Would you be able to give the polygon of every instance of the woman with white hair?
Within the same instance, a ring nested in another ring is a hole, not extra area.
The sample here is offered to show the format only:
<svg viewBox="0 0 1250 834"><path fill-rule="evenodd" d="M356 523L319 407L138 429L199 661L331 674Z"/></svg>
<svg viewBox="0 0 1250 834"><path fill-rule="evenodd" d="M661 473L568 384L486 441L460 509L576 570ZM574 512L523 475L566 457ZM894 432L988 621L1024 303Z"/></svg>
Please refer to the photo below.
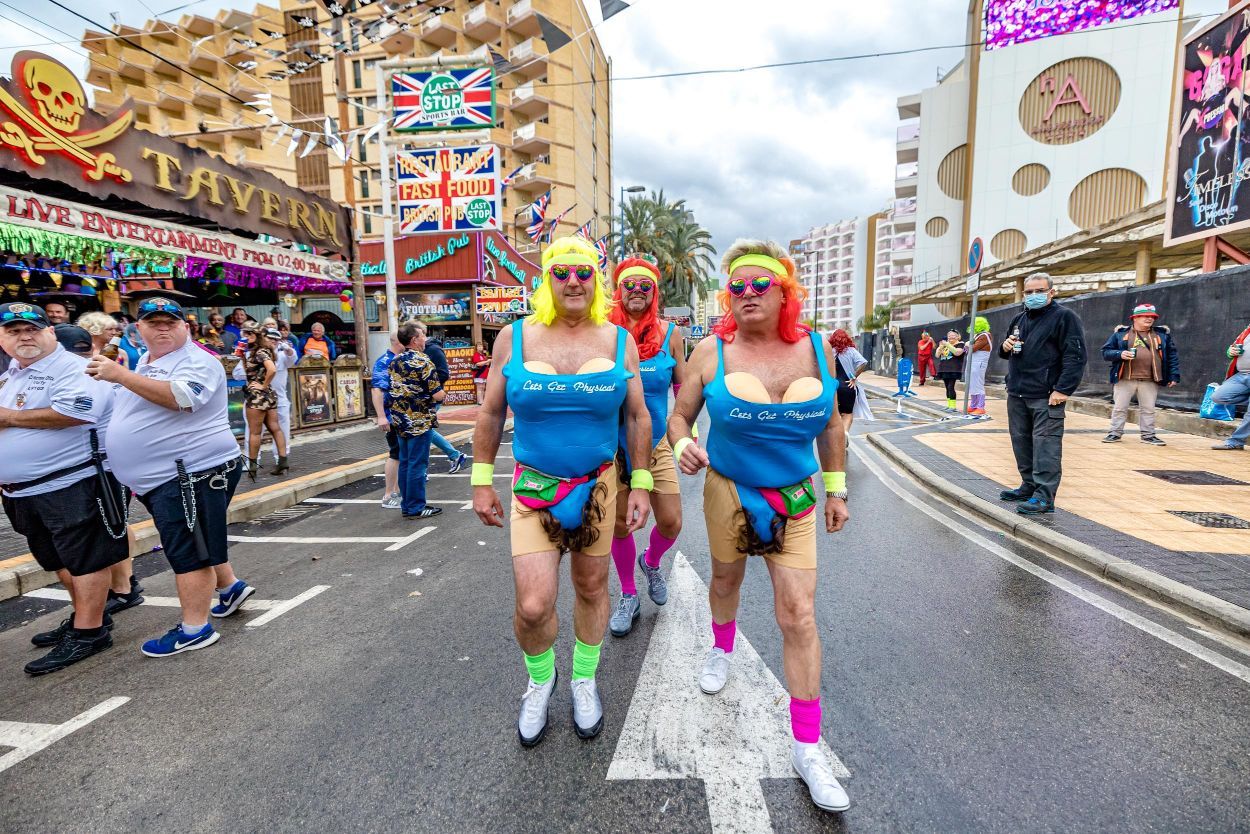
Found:
<svg viewBox="0 0 1250 834"><path fill-rule="evenodd" d="M117 320L107 313L99 311L93 311L84 314L78 318L77 325L83 328L91 335L94 354L101 353L104 347L111 339L122 335L122 326ZM128 355L123 351L119 351L118 362L124 366L129 367Z"/></svg>

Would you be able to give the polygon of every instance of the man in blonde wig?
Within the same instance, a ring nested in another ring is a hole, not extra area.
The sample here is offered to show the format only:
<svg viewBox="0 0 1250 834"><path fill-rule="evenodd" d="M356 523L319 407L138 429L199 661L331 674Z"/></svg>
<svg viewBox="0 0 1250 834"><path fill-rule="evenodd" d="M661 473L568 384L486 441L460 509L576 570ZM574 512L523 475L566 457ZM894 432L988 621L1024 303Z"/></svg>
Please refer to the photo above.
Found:
<svg viewBox="0 0 1250 834"><path fill-rule="evenodd" d="M623 410L632 462L649 462L651 430L640 379L638 349L627 331L608 322L608 295L593 246L581 238L561 238L543 252L543 282L530 298L534 314L503 329L496 341L485 396L475 430L472 476L474 510L485 525L503 527L503 509L494 486L494 463L508 410L513 410L515 466L510 517L512 561L516 594L514 629L530 677L518 720L518 739L527 747L540 743L547 729L549 700L556 684L554 644L558 629L555 605L561 556L568 550L575 596L572 671L573 721L577 736L590 740L603 729L603 712L594 679L609 613L608 568L618 478L614 464ZM646 525L653 478L647 469L635 469L631 475L627 514L630 533Z"/></svg>

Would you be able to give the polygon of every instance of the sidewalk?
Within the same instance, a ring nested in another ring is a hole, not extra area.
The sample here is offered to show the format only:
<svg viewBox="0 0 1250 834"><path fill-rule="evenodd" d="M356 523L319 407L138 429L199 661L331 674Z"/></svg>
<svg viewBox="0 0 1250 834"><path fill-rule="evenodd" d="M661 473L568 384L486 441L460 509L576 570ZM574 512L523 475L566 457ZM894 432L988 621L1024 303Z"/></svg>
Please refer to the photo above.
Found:
<svg viewBox="0 0 1250 834"><path fill-rule="evenodd" d="M229 523L238 523L290 506L321 493L371 476L381 470L388 449L383 435L372 420L349 426L293 437L290 452L291 471L280 477L267 474L273 467L271 444L262 445L262 466L254 484L244 475L230 506ZM5 515L0 512L0 601L57 582L55 575L40 569L29 552L25 539L14 531ZM441 433L454 443L463 444L469 439L479 406L459 406L439 411ZM131 525L136 537L136 555L150 551L159 541L146 510L136 498L130 504ZM432 472L446 465L446 457L435 449L431 456Z"/></svg>
<svg viewBox="0 0 1250 834"><path fill-rule="evenodd" d="M1005 401L991 394L986 405L990 420L947 419L935 424L872 434L871 443L932 488L1023 538L1058 550L1106 576L1147 591L1239 633L1250 634L1250 480L1247 476L1248 453L1212 451L1210 438L1160 431L1168 447L1143 445L1132 423L1119 443L1103 444L1109 420L1070 411L1066 419L1063 474L1054 516L1027 519L1016 514L1011 504L997 500L998 491L1020 484L1007 429ZM940 385L914 389L919 396L905 401L905 407L941 417L946 395ZM861 378L870 394L887 397L898 388L893 379L868 375ZM880 410L895 401L876 399L873 406Z"/></svg>

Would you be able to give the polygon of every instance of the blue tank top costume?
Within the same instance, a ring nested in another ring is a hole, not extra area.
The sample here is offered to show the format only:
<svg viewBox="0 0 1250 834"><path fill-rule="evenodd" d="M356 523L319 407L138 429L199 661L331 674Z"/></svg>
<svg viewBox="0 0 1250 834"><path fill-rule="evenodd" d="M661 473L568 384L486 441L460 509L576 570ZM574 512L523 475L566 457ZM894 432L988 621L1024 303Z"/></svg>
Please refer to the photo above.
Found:
<svg viewBox="0 0 1250 834"><path fill-rule="evenodd" d="M668 416L668 398L673 378L673 371L677 363L675 358L669 351L669 345L677 326L670 323L659 353L647 360L640 362L640 373L645 402L651 419L652 435L651 441L653 450L665 435ZM627 423L622 419L618 442L624 456L625 466L622 478L627 478L627 473L632 471L628 450Z"/></svg>
<svg viewBox="0 0 1250 834"><path fill-rule="evenodd" d="M716 375L703 389L711 428L707 442L707 452L712 468L734 483L747 518L762 543L772 543L777 525L788 517L801 517L814 508L815 492L811 478L820 468L814 449L814 441L825 429L834 411L838 382L827 367L822 338L813 331L810 336L816 355L822 389L818 397L801 403L755 403L732 396L725 384L724 341L717 336L718 365ZM807 507L800 512L786 512L795 507Z"/></svg>
<svg viewBox="0 0 1250 834"><path fill-rule="evenodd" d="M536 486L546 483L549 488L539 491L549 500L559 495L556 502L544 506L566 532L582 525L583 511L592 494L598 475L613 462L617 445L621 408L627 396L627 380L634 376L626 368L627 331L618 327L615 364L610 370L585 374L536 374L524 368L522 319L513 324L512 357L503 370L508 403L514 414L514 456L518 464L514 495L527 485Z"/></svg>

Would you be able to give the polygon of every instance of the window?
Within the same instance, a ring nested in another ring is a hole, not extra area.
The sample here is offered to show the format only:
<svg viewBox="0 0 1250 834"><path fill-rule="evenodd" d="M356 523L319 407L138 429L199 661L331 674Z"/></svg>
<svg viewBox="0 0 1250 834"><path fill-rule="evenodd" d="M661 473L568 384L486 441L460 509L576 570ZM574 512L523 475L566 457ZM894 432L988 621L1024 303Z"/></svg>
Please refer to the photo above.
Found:
<svg viewBox="0 0 1250 834"><path fill-rule="evenodd" d="M361 162L366 162L366 148L364 139L364 135L357 137L358 147L357 159Z"/></svg>
<svg viewBox="0 0 1250 834"><path fill-rule="evenodd" d="M358 173L360 197L366 199L370 197L370 182L369 171L363 170Z"/></svg>
<svg viewBox="0 0 1250 834"><path fill-rule="evenodd" d="M363 234L367 235L372 234L372 214L368 213L368 211L362 211L361 218L362 216L362 222Z"/></svg>
<svg viewBox="0 0 1250 834"><path fill-rule="evenodd" d="M363 86L362 69L360 60L352 61L353 80L355 88L359 88Z"/></svg>

